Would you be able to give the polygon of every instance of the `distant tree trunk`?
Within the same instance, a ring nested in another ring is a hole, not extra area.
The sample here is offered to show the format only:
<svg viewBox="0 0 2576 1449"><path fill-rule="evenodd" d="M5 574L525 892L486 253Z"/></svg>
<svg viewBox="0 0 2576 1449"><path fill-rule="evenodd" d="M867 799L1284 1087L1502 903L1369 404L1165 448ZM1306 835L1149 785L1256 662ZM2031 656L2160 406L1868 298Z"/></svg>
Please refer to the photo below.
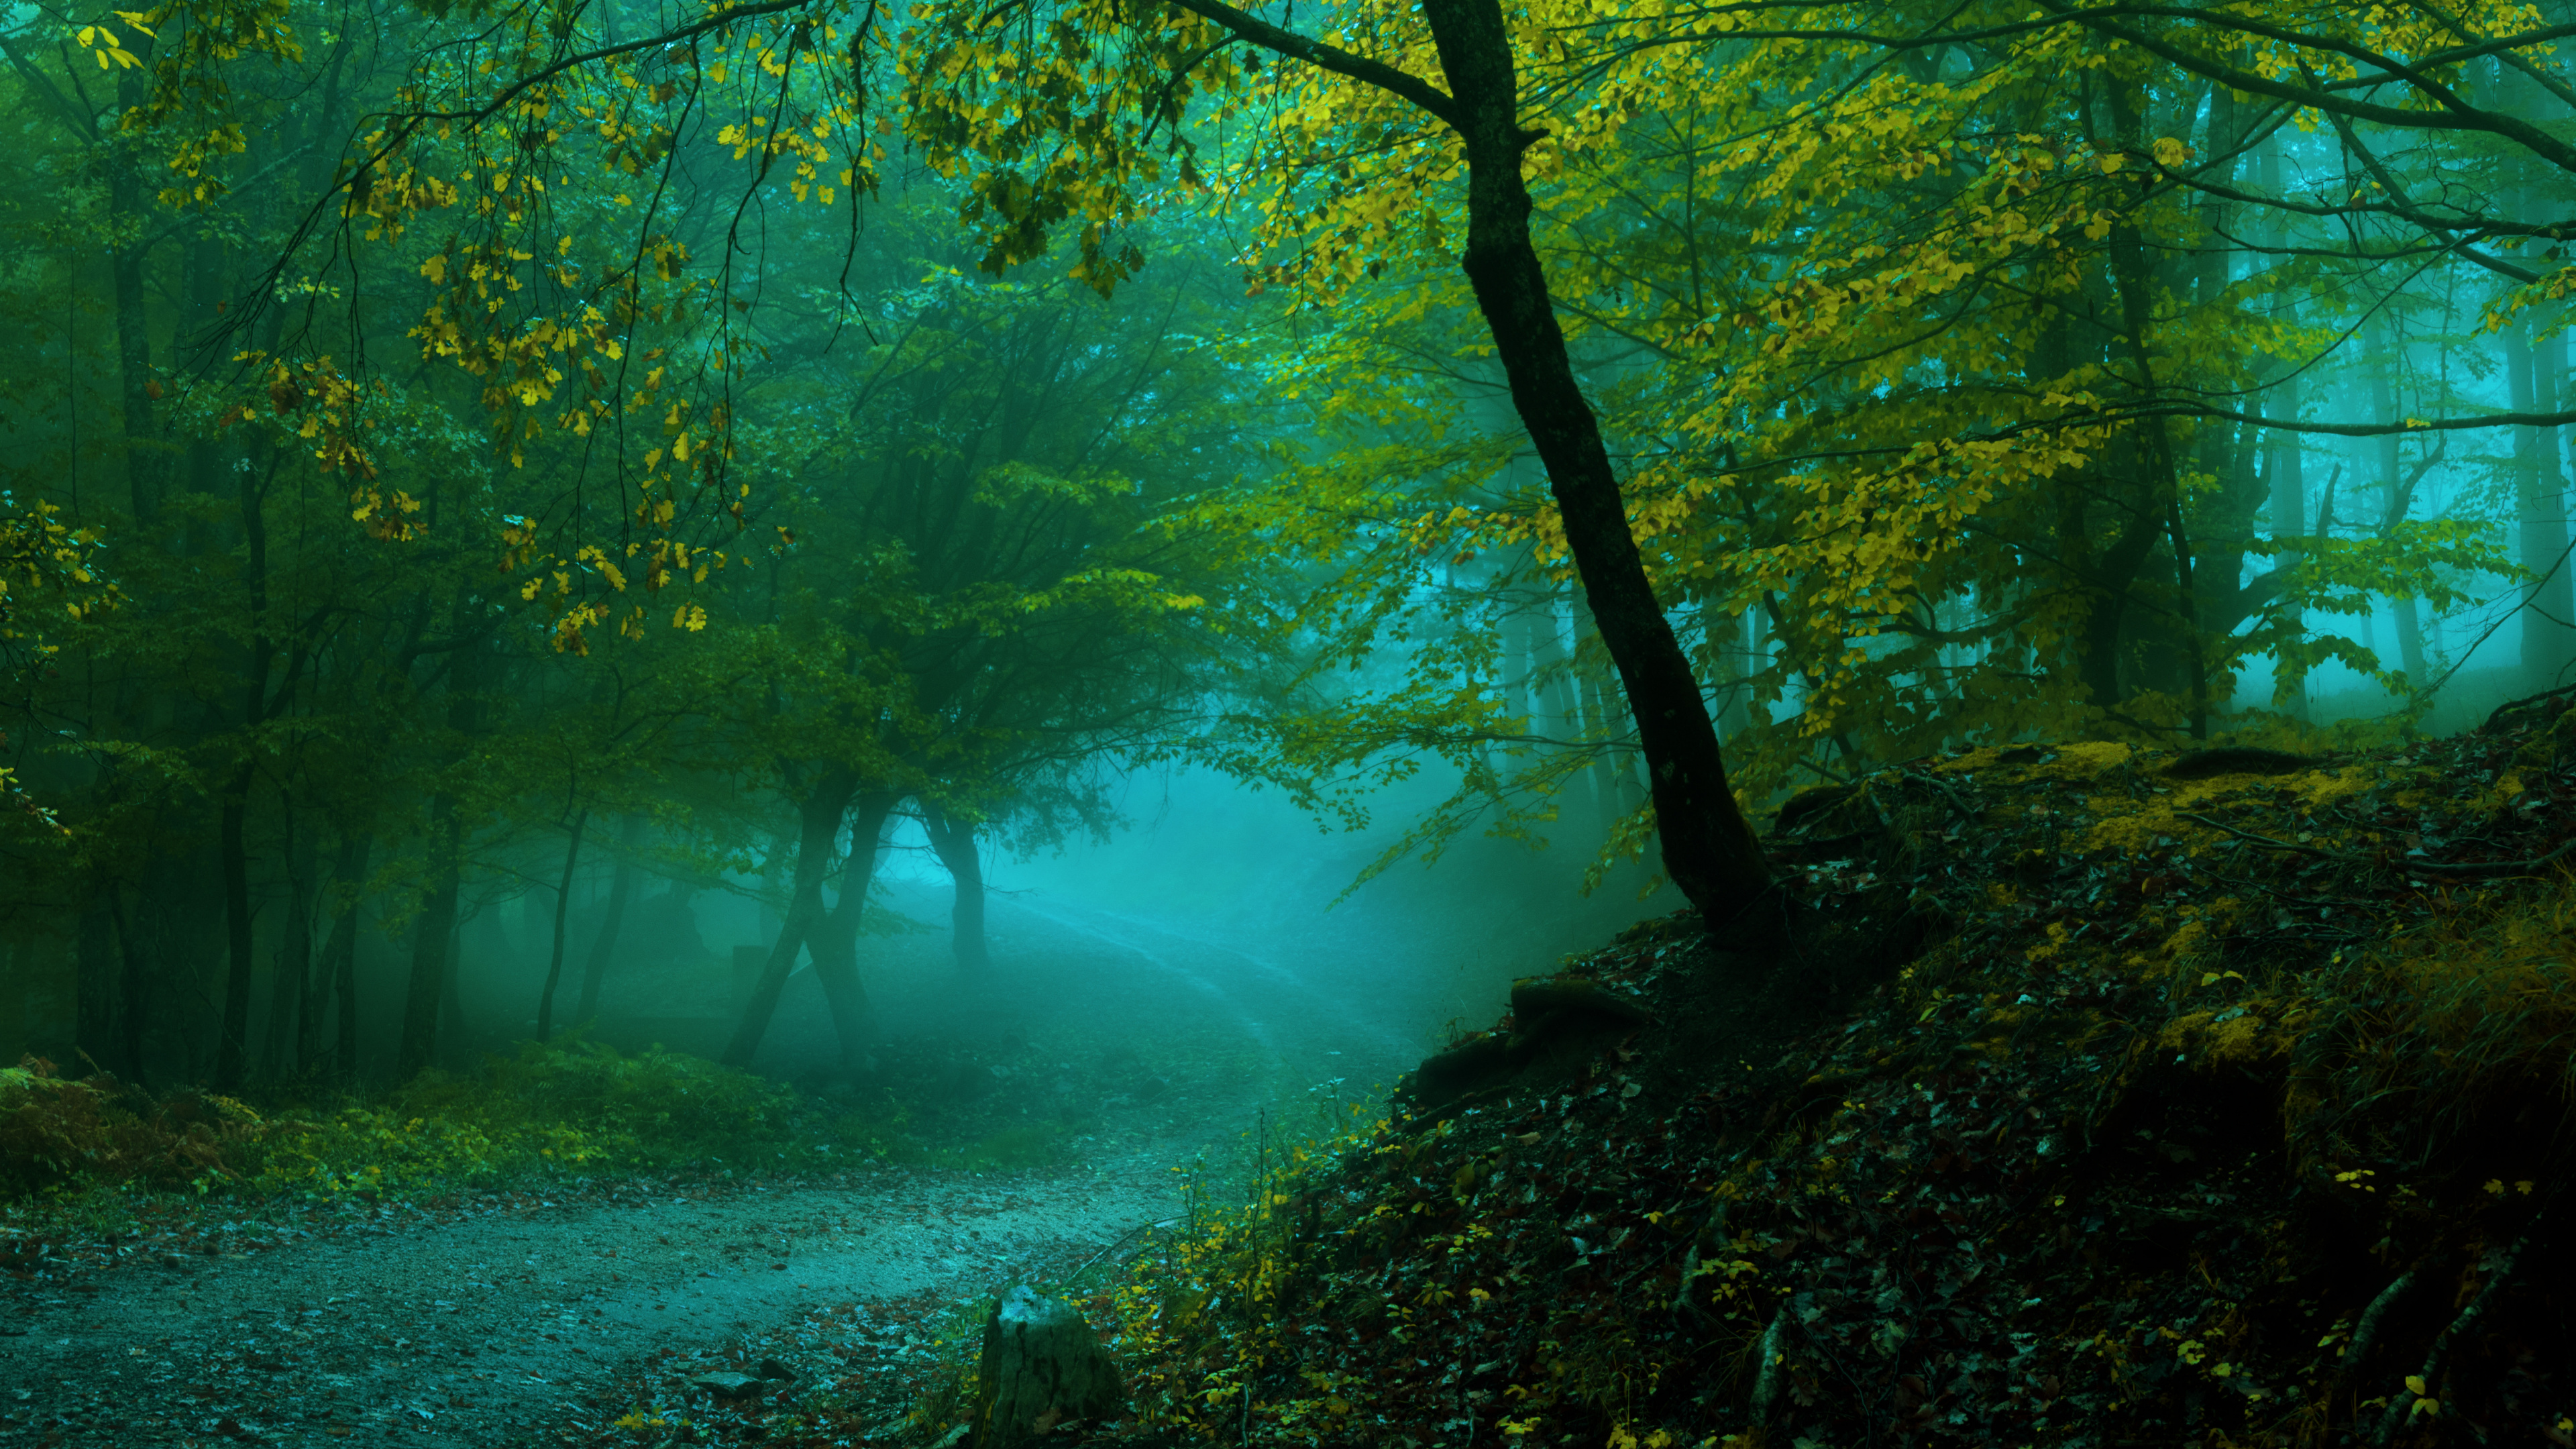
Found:
<svg viewBox="0 0 2576 1449"><path fill-rule="evenodd" d="M228 956L228 968L215 1075L217 1091L228 1094L240 1091L247 1067L249 1016L254 970L254 943L244 830L248 794L253 780L253 769L247 764L236 771L220 806L218 841Z"/></svg>
<svg viewBox="0 0 2576 1449"><path fill-rule="evenodd" d="M799 803L799 840L790 905L780 933L745 1005L743 1017L721 1060L727 1065L746 1068L753 1059L800 949L822 914L821 885L857 784L852 774L837 767L828 767Z"/></svg>
<svg viewBox="0 0 2576 1449"><path fill-rule="evenodd" d="M127 969L112 898L93 901L79 917L76 941L75 1046L92 1061L123 1078L139 1079L139 1056L130 1037L129 1020L141 1003L129 999L126 991ZM101 889L111 893L117 888L110 883Z"/></svg>
<svg viewBox="0 0 2576 1449"><path fill-rule="evenodd" d="M954 818L924 802L923 810L924 829L942 865L950 871L955 886L952 913L952 949L960 969L970 973L981 973L990 965L985 930L985 888L973 823Z"/></svg>
<svg viewBox="0 0 2576 1449"><path fill-rule="evenodd" d="M332 1076L345 1083L355 1080L358 1069L358 1018L355 984L355 964L358 922L363 899L361 889L373 841L371 836L362 832L344 836L338 846L333 869L334 886L346 893L335 915L323 952L322 971L326 989L336 1001L334 1044L330 1055Z"/></svg>
<svg viewBox="0 0 2576 1449"><path fill-rule="evenodd" d="M578 812L571 828L553 915L549 964L541 992L537 1015L536 1040L541 1044L550 1041L555 994L564 962L569 897L586 827L587 808Z"/></svg>
<svg viewBox="0 0 2576 1449"><path fill-rule="evenodd" d="M151 228L137 228L109 254L109 269L118 341L118 357L129 506L138 525L149 522L158 510L163 457L150 394L153 384L145 259ZM121 141L108 164L108 215L117 218L142 217L150 209L139 149ZM149 65L121 70L117 85L119 107L132 114L142 107L148 96L151 73Z"/></svg>
<svg viewBox="0 0 2576 1449"><path fill-rule="evenodd" d="M2268 482L2270 528L2277 539L2305 537L2309 531L2301 434L2276 431L2267 443L2266 474ZM2299 586L2297 573L2303 554L2292 547L2274 554L2272 561L2282 583L2283 601L2276 605L2295 635L2304 629L2303 612L2286 598ZM2284 195L2282 175L2283 138L2277 133L2263 144L2256 167L2257 189L2269 195ZM2269 416L2296 420L2300 414L2300 381L2294 374L2270 385L2262 409ZM2284 692L2276 661L2276 698L2282 698L2290 716L2305 723L2309 717L2309 693L2304 676ZM2271 226L2273 247L2287 251L2287 213L2274 212ZM2297 325L2296 305L2283 303L2282 322Z"/></svg>
<svg viewBox="0 0 2576 1449"><path fill-rule="evenodd" d="M858 795L851 810L850 842L837 899L830 911L818 919L807 937L806 949L831 1011L844 1072L858 1071L868 1059L869 1029L867 996L857 971L855 943L881 849L885 825L902 796L880 791Z"/></svg>
<svg viewBox="0 0 2576 1449"><path fill-rule="evenodd" d="M429 850L429 894L417 925L394 1078L397 1083L408 1081L435 1062L440 1017L451 967L450 951L458 920L462 857L460 805L454 795L441 791L433 798Z"/></svg>
<svg viewBox="0 0 2576 1449"><path fill-rule="evenodd" d="M1581 738L1583 730L1572 667L1566 648L1555 595L1551 589L1530 619L1532 694L1539 714L1546 724L1539 732L1570 743ZM1590 772L1579 770L1564 778L1563 787L1569 794L1597 807L1598 802ZM1571 812L1559 809L1560 820Z"/></svg>
<svg viewBox="0 0 2576 1449"><path fill-rule="evenodd" d="M621 822L618 854L601 923L586 957L582 988L573 1020L584 1025L594 1021L604 976L613 957L632 888L633 858L644 840L644 819L629 813Z"/></svg>
<svg viewBox="0 0 2576 1449"><path fill-rule="evenodd" d="M2398 416L2395 386L2400 356L2393 328L2384 316L2374 316L2368 328L2370 418L2385 419ZM2381 503L2385 527L2403 520L2410 508L2401 474L2403 436L2392 432L2376 439L2375 465L2381 479ZM2415 597L2407 595L2390 598L2402 669L2409 683L2419 688L2427 683L2421 622Z"/></svg>
<svg viewBox="0 0 2576 1449"><path fill-rule="evenodd" d="M280 813L285 837L287 920L283 936L272 959L269 1020L263 1037L261 1078L273 1083L289 1080L307 1064L303 1046L310 1033L306 1025L313 960L311 902L314 849L310 833L296 830L296 814L290 802Z"/></svg>
<svg viewBox="0 0 2576 1449"><path fill-rule="evenodd" d="M441 1009L449 993L453 946L458 924L463 856L462 802L451 789L442 789L433 794L428 858L429 894L415 941L394 1080L406 1082L436 1061ZM454 768L478 727L483 646L478 640L458 646L449 667L448 726L458 739L459 759L449 761Z"/></svg>

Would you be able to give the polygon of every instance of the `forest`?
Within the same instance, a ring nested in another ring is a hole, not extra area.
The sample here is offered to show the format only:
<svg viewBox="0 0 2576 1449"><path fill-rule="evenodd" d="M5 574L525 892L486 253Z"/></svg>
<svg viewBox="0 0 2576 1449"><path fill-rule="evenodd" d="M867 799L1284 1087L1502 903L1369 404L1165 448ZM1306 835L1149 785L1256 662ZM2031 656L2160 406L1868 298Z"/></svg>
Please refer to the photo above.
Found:
<svg viewBox="0 0 2576 1449"><path fill-rule="evenodd" d="M25 0L0 28L0 1062L0 1294L12 1295L0 1443L304 1443L399 1429L428 1443L1383 1444L2576 1444L2566 1252L2576 803L2570 328L2576 321L2576 10L2552 4L1424 0L1240 7L1222 0L182 0L97 12ZM1021 1283L1080 1309L1118 1390L1014 1413L988 1350Z"/></svg>

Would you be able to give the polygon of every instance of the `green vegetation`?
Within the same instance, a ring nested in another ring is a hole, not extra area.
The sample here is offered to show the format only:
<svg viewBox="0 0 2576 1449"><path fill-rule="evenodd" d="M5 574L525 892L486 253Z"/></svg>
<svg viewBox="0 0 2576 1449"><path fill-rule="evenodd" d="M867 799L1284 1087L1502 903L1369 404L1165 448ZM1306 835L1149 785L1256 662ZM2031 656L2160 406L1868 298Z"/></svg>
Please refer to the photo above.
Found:
<svg viewBox="0 0 2576 1449"><path fill-rule="evenodd" d="M657 1048L631 1056L576 1038L490 1060L472 1076L431 1072L382 1097L261 1112L232 1098L189 1092L156 1101L107 1077L68 1080L39 1060L0 1072L0 1186L56 1204L118 1189L327 1201L347 1194L403 1199L685 1168L787 1173L840 1170L886 1157L907 1119L890 1101L873 1110L820 1115L773 1081Z"/></svg>

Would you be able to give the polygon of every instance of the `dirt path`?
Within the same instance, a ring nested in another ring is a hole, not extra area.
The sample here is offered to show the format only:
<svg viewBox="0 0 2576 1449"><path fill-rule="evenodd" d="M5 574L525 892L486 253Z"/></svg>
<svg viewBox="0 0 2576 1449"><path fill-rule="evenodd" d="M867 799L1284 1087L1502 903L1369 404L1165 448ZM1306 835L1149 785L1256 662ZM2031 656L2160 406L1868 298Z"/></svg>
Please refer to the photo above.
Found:
<svg viewBox="0 0 2576 1449"><path fill-rule="evenodd" d="M1176 1209L1173 1163L1235 1152L1260 1108L1279 1113L1338 1077L1359 1095L1417 1060L1424 1005L1389 994L1399 977L1383 943L1296 938L1228 944L1186 924L1036 897L994 902L995 979L963 990L939 942L921 944L909 968L885 971L880 1000L902 1031L975 1048L1001 1082L979 1099L980 1121L1084 1119L1079 1169L1002 1177L878 1170L856 1187L686 1191L612 1187L612 1201L559 1204L497 1199L429 1223L387 1210L356 1221L322 1216L291 1230L243 1224L227 1235L246 1251L178 1258L130 1243L119 1266L52 1285L12 1285L0 1301L0 1444L149 1446L238 1442L316 1446L366 1440L487 1449L611 1421L630 1407L623 1384L732 1349L745 1368L774 1355L806 1385L901 1367L924 1352L885 1316L890 1299L922 1293L969 1302L1038 1263L1076 1261ZM818 1005L782 1016L780 1034L829 1041ZM813 1330L818 1309L852 1304L829 1335ZM1122 1066L1084 1068L1120 1051ZM793 1071L794 1052L764 1065Z"/></svg>
<svg viewBox="0 0 2576 1449"><path fill-rule="evenodd" d="M627 1406L601 1395L657 1349L698 1350L783 1332L820 1306L938 1289L963 1299L990 1290L1041 1256L1106 1245L1172 1209L1164 1182L1079 1174L1004 1179L881 1172L864 1187L778 1189L598 1206L521 1208L403 1231L358 1229L331 1241L294 1237L252 1253L127 1266L92 1279L87 1294L20 1297L0 1319L0 1442L144 1446L241 1440L314 1446L386 1437L424 1446L498 1446L553 1422L613 1417ZM781 1343L776 1356L810 1380L830 1345Z"/></svg>

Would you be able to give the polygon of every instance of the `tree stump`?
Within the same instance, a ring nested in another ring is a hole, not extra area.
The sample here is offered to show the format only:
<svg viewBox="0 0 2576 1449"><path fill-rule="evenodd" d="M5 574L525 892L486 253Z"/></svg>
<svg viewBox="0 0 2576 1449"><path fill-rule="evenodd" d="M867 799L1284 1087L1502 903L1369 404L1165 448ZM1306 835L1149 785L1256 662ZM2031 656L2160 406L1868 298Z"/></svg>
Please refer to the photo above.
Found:
<svg viewBox="0 0 2576 1449"><path fill-rule="evenodd" d="M1072 1420L1096 1420L1117 1414L1125 1406L1119 1373L1078 1310L1063 1300L1046 1297L1023 1285L1007 1291L988 1318L982 1341L974 1441L978 1449L1013 1449Z"/></svg>

